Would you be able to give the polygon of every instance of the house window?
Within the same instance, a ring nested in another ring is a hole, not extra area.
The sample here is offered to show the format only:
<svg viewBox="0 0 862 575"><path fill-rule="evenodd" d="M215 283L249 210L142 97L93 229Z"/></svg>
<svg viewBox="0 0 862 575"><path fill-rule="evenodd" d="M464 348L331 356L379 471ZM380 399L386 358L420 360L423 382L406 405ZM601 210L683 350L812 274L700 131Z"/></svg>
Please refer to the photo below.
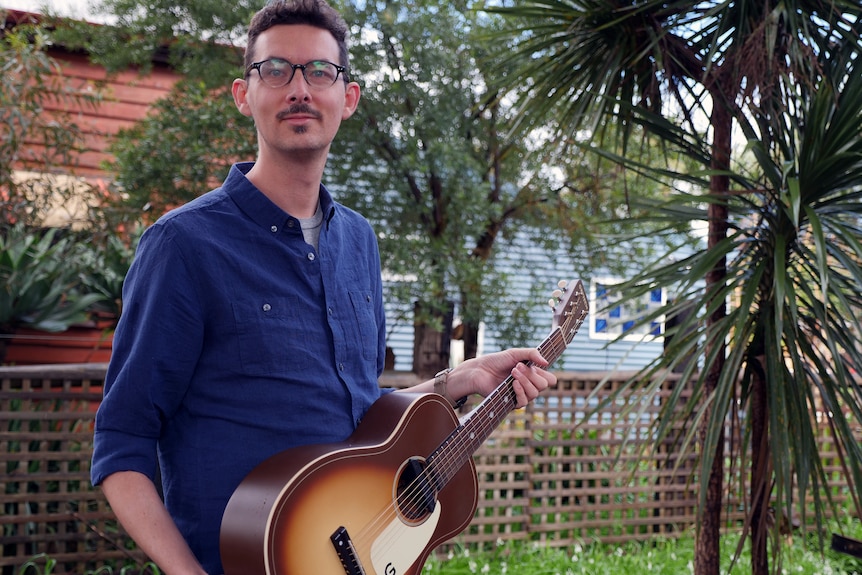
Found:
<svg viewBox="0 0 862 575"><path fill-rule="evenodd" d="M614 278L596 278L591 281L590 292L590 338L614 340L622 335L624 340L637 341L649 340L662 337L664 326L664 315L657 316L648 323L640 323L643 318L666 303L666 291L662 288L657 288L646 293L636 301L629 301L624 304L617 303L622 298L616 287L622 281Z"/></svg>

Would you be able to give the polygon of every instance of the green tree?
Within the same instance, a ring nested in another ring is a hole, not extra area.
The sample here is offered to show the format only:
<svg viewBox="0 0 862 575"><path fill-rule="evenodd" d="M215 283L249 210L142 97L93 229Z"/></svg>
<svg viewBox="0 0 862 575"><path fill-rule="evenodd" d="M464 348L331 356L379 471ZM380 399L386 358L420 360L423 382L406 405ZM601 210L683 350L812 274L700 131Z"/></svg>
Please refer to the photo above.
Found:
<svg viewBox="0 0 862 575"><path fill-rule="evenodd" d="M355 116L343 127L341 136L334 145L329 170L342 198L368 216L379 231L384 268L392 276L417 278L400 286L397 296L403 302L421 301L432 325L445 325L450 308L446 304L457 297L467 357L475 355L480 321L497 316L506 307L508 280L494 265L495 250L503 238L528 230L537 242L553 247L563 244L596 244L590 224L624 202L626 174L606 164L558 157L541 132L510 133L517 114L504 88L505 68L499 65L509 57L507 46L489 42L490 32L500 27L500 21L472 10L469 2L422 1L406 3L352 3L342 6L347 19L354 24L353 77L363 84L363 99ZM584 248L583 253L598 259L604 251ZM449 351L442 346L435 368L439 368ZM599 191L596 181L615 182Z"/></svg>
<svg viewBox="0 0 862 575"><path fill-rule="evenodd" d="M0 38L0 149L0 218L4 226L17 223L41 227L49 213L65 206L80 205L92 198L92 189L89 185L53 175L58 169L74 168L74 154L80 150L83 142L83 132L76 122L74 114L63 110L85 109L98 101L98 94L86 94L63 82L61 66L46 53L51 44L50 33L44 26L24 22L3 32ZM81 214L69 213L70 218Z"/></svg>
<svg viewBox="0 0 862 575"><path fill-rule="evenodd" d="M104 67L111 73L134 67L147 74L155 62L166 63L183 76L168 97L156 103L151 115L132 127L119 132L111 150L116 159L109 167L115 174L115 186L122 191L122 204L134 213L145 210L153 220L170 208L186 202L213 188L224 179L232 161L252 158L256 148L255 134L250 122L235 109L230 91L231 81L242 74L242 60L245 31L252 14L258 9L257 2L231 2L212 0L181 5L167 1L105 0L95 4L94 10L112 16L112 24L97 27L85 22L54 20L54 39L67 47L85 49L93 62Z"/></svg>
<svg viewBox="0 0 862 575"><path fill-rule="evenodd" d="M47 52L51 44L49 32L45 27L30 23L22 23L4 31L0 37L0 183L0 363L5 356L6 339L23 326L46 331L62 331L75 322L83 321L90 306L98 302L101 296L85 293L79 273L84 246L76 244L75 237L56 229L44 230L51 223L47 219L64 208L74 207L64 213L63 227L82 226L85 222L74 219L87 214L86 206L95 197L92 187L83 182L54 174L60 170L74 169L74 156L82 144L83 134L72 113L62 111L84 108L97 101L98 95L83 94L63 81L61 67Z"/></svg>
<svg viewBox="0 0 862 575"><path fill-rule="evenodd" d="M429 1L405 3L345 3L339 7L352 27L352 76L364 86L358 114L345 123L334 145L325 180L342 201L364 213L378 229L387 278L404 277L412 281L389 282L389 301L399 301L405 309L420 301L418 324L448 333L452 301L456 303L465 326L468 354L473 353L479 322L493 311L488 308L506 300L507 281L493 266L494 247L501 236L523 229L553 230L535 236L576 243L588 228L583 220L567 217L577 205L585 215L602 205L621 203L619 197L596 194L596 176L585 163L570 162L555 176L548 167L563 165L539 138L507 134L513 112L499 86L503 77L489 74L490 61L505 59L505 48L482 41L486 26L499 24L469 10L468 4ZM98 62L117 70L132 63L145 67L156 57L167 60L188 76L146 121L121 134L115 147L117 183L133 206L152 208L154 215L204 192L224 177L230 160L251 158L254 148L254 130L249 121L236 112L226 87L241 73L241 32L255 7L231 4L221 0L180 7L137 0L104 0L99 10L117 16L118 26L63 28L62 41L87 48ZM449 351L444 338L437 343L423 372L441 367Z"/></svg>
<svg viewBox="0 0 862 575"><path fill-rule="evenodd" d="M517 183L528 171L538 172L543 160L528 150L523 140L505 139L505 110L483 65L483 48L476 42L477 21L465 2L422 2L400 3L370 3L342 5L346 19L354 24L353 72L363 86L363 99L355 117L348 122L335 144L329 169L341 197L367 215L380 233L384 269L391 275L412 278L400 284L397 297L406 304L418 302L419 339L426 323L437 346L428 358L414 358L414 368L425 376L448 364L448 339L438 337L437 330L449 332L453 301L457 300L468 356L475 355L477 329L491 302L505 294L506 284L489 263L497 239L509 226L533 218L540 204L559 201L549 180L538 173L524 184Z"/></svg>
<svg viewBox="0 0 862 575"><path fill-rule="evenodd" d="M858 179L836 177L831 189L811 177L831 161L805 141L822 141L829 125L824 94L832 95L831 106L841 103L843 119L856 126L846 63L859 53L859 5L855 2L614 2L523 1L514 6L491 9L511 17L510 34L518 40L519 80L532 86L521 105L533 123L553 114L561 134L583 129L628 140L634 126L642 126L680 152L703 162L702 195L675 200L663 217L697 216L708 223L708 247L682 264L653 268L638 278L643 285L677 286L681 299L695 302L696 310L682 325L661 365L667 367L696 352L704 368L694 377L700 455L701 509L696 558L697 574L717 573L726 422L739 399L748 436L757 440L750 453L752 472L747 528L751 529L753 573L768 572L766 513L772 493L789 513L793 484L800 502L825 483L812 439L815 388L837 409L832 420L858 490L858 445L850 440L842 410L859 401L858 387L848 375L859 366L855 338L835 312L857 313L856 300L843 289L858 270L854 219ZM733 170L733 121L742 123L758 162L755 177ZM842 133L841 168L858 174L852 136ZM851 354L851 362L829 367L815 341L820 339L835 356ZM602 131L603 119L613 117L615 132ZM823 224L833 220L842 241L830 242L836 231ZM741 299L728 312L725 301L732 294ZM740 390L735 387L740 368L746 368ZM661 312L674 316L682 303ZM793 359L792 368L785 367L782 353ZM632 165L632 156L618 158Z"/></svg>

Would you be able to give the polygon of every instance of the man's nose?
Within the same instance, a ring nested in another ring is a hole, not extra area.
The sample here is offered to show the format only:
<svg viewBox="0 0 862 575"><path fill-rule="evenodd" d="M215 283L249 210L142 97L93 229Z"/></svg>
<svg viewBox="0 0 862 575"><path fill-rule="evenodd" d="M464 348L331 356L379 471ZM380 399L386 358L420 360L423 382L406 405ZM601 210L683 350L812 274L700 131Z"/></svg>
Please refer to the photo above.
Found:
<svg viewBox="0 0 862 575"><path fill-rule="evenodd" d="M302 69L297 68L294 71L293 77L286 86L287 90L286 97L289 101L304 100L308 99L310 93L308 84L304 77Z"/></svg>

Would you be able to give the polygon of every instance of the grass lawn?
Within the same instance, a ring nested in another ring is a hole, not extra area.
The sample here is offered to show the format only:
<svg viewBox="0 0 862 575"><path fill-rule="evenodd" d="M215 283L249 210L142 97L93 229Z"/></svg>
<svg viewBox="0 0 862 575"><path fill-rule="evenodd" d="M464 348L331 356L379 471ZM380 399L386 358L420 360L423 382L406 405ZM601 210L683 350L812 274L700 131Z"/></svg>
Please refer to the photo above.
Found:
<svg viewBox="0 0 862 575"><path fill-rule="evenodd" d="M643 543L629 543L620 545L584 544L555 549L522 542L498 542L497 548L491 551L479 553L463 550L452 552L446 559L432 558L426 564L423 575L495 574L506 575L553 575L656 574L679 575L693 572L694 540L691 535L676 540L666 539ZM783 545L781 575L814 574L820 575L862 573L862 560L836 553L829 548L829 535L825 537L823 553L819 550L815 536L804 537L798 534ZM739 535L727 535L722 542L722 573L732 575L751 574L750 561L747 545L736 563L732 562L739 540ZM862 526L858 520L847 519L844 526L846 536L862 540Z"/></svg>
<svg viewBox="0 0 862 575"><path fill-rule="evenodd" d="M481 574L504 575L612 575L620 574L647 575L683 575L693 572L694 542L693 534L676 539L663 539L640 543L635 542L618 545L602 544L581 544L560 548L554 548L526 542L499 542L493 550L479 552L463 549L453 551L446 558L432 557L425 565L422 575L454 575ZM830 548L831 532L838 532L853 539L862 540L862 523L849 512L839 521L831 521L827 526L821 553L815 535L803 536L798 534L782 544L782 562L781 575L808 574L814 575L862 574L862 560L834 552ZM739 534L728 534L722 539L722 575L750 575L750 559L746 546L737 562L732 563L739 541ZM56 563L48 557L41 555L21 566L15 575L52 575ZM124 568L114 569L106 566L85 575L122 575L135 574L160 575L160 571L153 564L142 568Z"/></svg>

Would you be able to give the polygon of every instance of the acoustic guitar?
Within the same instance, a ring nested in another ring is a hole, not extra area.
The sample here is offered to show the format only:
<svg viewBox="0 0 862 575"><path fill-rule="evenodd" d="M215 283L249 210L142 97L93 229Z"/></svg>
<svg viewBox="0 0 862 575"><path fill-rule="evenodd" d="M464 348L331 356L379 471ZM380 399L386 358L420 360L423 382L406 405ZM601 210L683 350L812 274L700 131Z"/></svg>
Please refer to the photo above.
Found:
<svg viewBox="0 0 862 575"><path fill-rule="evenodd" d="M239 484L225 509L220 534L220 548L225 575L419 575L432 549L464 530L472 520L478 502L478 482L472 456L516 405L511 375L460 421L446 399L434 393L388 393L375 402L349 439L342 443L305 446L287 450L262 462ZM550 302L554 310L553 330L538 348L549 363L558 359L581 325L589 308L581 280L567 286L563 281Z"/></svg>

